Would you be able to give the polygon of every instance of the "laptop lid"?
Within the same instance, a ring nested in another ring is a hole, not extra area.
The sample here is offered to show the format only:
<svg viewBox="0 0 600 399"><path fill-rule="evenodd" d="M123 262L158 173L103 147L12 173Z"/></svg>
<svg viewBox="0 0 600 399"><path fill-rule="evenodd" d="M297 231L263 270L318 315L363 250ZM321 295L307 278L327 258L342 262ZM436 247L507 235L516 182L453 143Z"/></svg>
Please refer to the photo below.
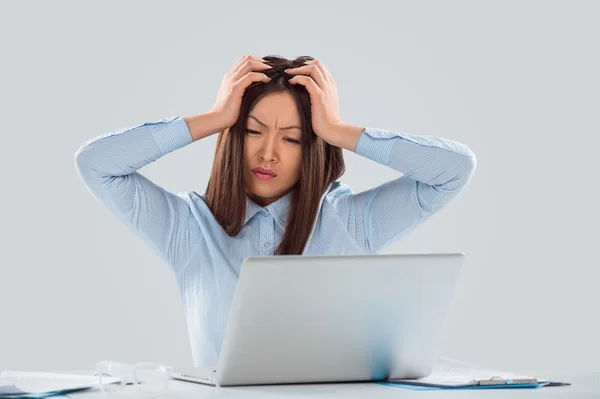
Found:
<svg viewBox="0 0 600 399"><path fill-rule="evenodd" d="M216 369L216 377L220 385L239 385L383 380L393 378L416 378L429 375L437 358L441 336L461 267L467 256L462 253L443 254L383 254L314 256L296 255L248 257L243 262L223 344Z"/></svg>

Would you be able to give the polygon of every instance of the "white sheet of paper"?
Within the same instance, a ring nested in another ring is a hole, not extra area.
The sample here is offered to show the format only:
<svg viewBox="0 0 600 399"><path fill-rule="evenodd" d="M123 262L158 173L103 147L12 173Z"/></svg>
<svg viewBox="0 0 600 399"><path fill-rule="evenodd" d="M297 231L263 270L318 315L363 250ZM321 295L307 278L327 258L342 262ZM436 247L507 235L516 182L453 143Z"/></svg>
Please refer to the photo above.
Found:
<svg viewBox="0 0 600 399"><path fill-rule="evenodd" d="M0 370L0 395L31 394L35 394L53 392L65 390L98 386L98 377L89 375L24 371ZM113 377L104 377L102 382L107 383L119 382L121 378Z"/></svg>

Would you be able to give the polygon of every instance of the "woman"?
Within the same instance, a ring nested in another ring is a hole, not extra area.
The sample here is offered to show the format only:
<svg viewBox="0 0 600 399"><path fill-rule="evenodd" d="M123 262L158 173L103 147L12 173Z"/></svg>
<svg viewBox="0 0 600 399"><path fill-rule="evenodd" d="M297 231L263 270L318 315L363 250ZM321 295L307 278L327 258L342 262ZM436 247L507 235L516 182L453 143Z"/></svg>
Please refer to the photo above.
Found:
<svg viewBox="0 0 600 399"><path fill-rule="evenodd" d="M214 366L218 358L241 265L248 256L298 254L318 255L376 253L399 239L441 209L467 185L476 167L476 158L468 147L455 141L429 136L418 136L369 127L363 128L346 124L340 119L336 84L324 65L310 57L300 57L290 61L279 57L243 56L225 76L215 104L207 113L183 118L177 116L105 134L84 143L75 154L75 162L82 180L97 199L148 243L174 271L185 309L193 357L196 366ZM215 133L219 134L211 176L204 196L191 191L176 194L166 191L143 176L137 170L169 153ZM404 173L401 177L357 194L337 179L344 173L343 148Z"/></svg>

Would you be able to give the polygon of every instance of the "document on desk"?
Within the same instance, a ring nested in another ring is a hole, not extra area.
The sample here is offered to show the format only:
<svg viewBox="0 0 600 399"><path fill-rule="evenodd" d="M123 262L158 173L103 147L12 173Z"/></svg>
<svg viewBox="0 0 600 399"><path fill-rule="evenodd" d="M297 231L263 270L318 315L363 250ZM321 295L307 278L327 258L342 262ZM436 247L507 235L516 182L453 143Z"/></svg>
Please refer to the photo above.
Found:
<svg viewBox="0 0 600 399"><path fill-rule="evenodd" d="M566 382L550 381L541 377L529 376L503 371L480 367L456 360L442 357L435 366L433 371L429 376L415 379L401 379L389 380L383 383L389 385L410 385L441 389L445 388L466 389L501 388L534 388L552 385L570 385Z"/></svg>
<svg viewBox="0 0 600 399"><path fill-rule="evenodd" d="M96 387L98 386L98 377L90 375L38 372L30 371L0 370L0 397L12 397L20 395L39 395L63 392L69 392ZM104 377L102 382L109 383L118 382L121 378L113 377Z"/></svg>

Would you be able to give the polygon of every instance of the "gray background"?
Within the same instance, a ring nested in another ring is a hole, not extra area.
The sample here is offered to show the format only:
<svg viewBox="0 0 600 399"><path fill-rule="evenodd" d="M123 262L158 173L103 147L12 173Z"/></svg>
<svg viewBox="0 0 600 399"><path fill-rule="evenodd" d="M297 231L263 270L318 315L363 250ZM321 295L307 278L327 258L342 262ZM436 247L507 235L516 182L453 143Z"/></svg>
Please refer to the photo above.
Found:
<svg viewBox="0 0 600 399"><path fill-rule="evenodd" d="M241 55L312 56L323 61L338 83L341 116L347 123L449 138L467 144L478 157L478 169L469 187L444 210L383 253L465 252L469 257L458 286L442 344L442 355L505 369L599 370L600 343L597 237L598 209L597 162L600 100L598 2L569 1L341 2L160 2L138 1L116 2L3 2L0 17L2 56L2 239L0 275L0 367L11 369L56 369L87 368L104 359L192 364L182 305L170 270L147 246L93 198L79 179L72 159L82 142L109 131L175 115L186 116L207 111L214 102L223 75ZM216 135L172 153L142 169L142 173L170 191L204 191L212 165ZM399 176L398 172L344 150L348 170L342 178L356 193Z"/></svg>

